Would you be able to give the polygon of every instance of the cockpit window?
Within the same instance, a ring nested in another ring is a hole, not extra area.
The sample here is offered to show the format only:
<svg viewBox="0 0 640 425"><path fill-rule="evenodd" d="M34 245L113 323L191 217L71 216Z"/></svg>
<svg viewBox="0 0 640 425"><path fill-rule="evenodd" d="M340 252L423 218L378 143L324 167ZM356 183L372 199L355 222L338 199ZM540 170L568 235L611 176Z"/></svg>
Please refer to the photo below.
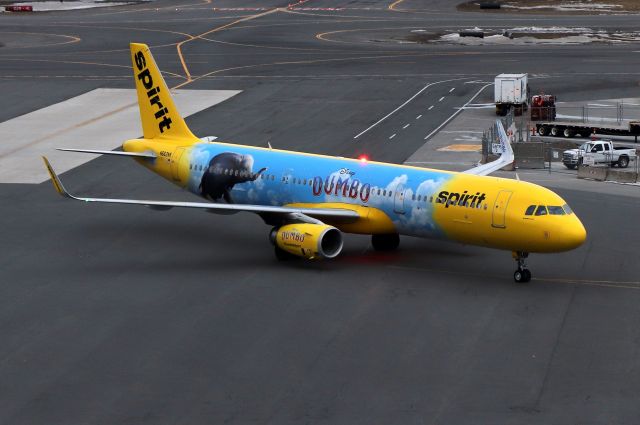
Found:
<svg viewBox="0 0 640 425"><path fill-rule="evenodd" d="M541 205L539 207L538 205L535 215L538 216L547 215L547 209L545 206Z"/></svg>
<svg viewBox="0 0 640 425"><path fill-rule="evenodd" d="M530 205L526 210L525 215L527 216L532 216L536 208L536 205Z"/></svg>
<svg viewBox="0 0 640 425"><path fill-rule="evenodd" d="M548 206L548 211L550 215L565 215L565 212L562 207L558 206Z"/></svg>
<svg viewBox="0 0 640 425"><path fill-rule="evenodd" d="M569 215L573 213L572 209L570 208L568 204L564 204L562 208L563 208L566 213L567 214Z"/></svg>

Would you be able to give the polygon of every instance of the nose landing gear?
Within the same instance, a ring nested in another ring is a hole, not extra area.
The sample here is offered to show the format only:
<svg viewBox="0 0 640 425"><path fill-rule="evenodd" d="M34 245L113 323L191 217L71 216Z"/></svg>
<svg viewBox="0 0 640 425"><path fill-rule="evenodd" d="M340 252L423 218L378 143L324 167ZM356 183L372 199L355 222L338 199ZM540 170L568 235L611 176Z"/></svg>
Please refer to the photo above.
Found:
<svg viewBox="0 0 640 425"><path fill-rule="evenodd" d="M518 269L514 273L514 280L519 283L525 283L531 281L531 273L526 266L526 259L528 256L528 252L513 252L512 254L518 265Z"/></svg>

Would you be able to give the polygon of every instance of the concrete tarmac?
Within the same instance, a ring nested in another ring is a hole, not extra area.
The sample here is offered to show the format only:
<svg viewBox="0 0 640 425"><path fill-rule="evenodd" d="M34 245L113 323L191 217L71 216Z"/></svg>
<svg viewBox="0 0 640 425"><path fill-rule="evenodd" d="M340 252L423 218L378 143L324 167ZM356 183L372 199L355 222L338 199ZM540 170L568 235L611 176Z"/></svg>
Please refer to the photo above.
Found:
<svg viewBox="0 0 640 425"><path fill-rule="evenodd" d="M586 244L563 255L531 255L532 283L518 286L511 281L515 265L509 252L405 237L397 253L375 253L366 237L346 235L344 254L334 261L277 263L267 237L269 229L253 214L222 216L194 211L158 212L136 207L85 204L61 199L49 184L0 184L0 424L398 423L405 424L547 423L634 424L640 414L640 279L637 187L578 181L564 175L526 174L526 178L557 190L583 220L589 235ZM481 25L494 28L539 25L628 29L637 26L637 16L560 16L458 13L453 3L412 0L404 2L317 0L291 2L161 0L133 6L26 15L1 14L0 81L2 122L99 88L133 88L128 42L148 43L170 86L193 90L242 90L238 95L186 118L195 134L241 143L345 156L367 153L375 160L405 162L441 124L474 96L481 83L502 72L531 72L531 90L557 94L567 101L636 97L640 46L633 44L574 46L464 46L403 44L393 37L424 26L442 32ZM125 158L100 157L62 174L69 190L90 196L164 200L195 199ZM343 30L337 41L326 41L316 35ZM346 36L361 29L371 30L368 36Z"/></svg>

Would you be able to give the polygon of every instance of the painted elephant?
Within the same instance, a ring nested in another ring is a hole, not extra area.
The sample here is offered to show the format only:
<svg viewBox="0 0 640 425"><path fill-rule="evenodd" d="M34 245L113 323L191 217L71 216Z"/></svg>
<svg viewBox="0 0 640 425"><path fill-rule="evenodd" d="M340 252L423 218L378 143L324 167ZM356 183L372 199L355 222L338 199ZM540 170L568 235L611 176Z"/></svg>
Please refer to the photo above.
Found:
<svg viewBox="0 0 640 425"><path fill-rule="evenodd" d="M210 160L209 164L202 177L200 188L201 195L216 202L222 198L228 203L234 203L230 193L235 184L251 181L255 181L267 168L262 168L256 173L252 172L254 161L253 156L246 154L241 154L230 152L224 152L215 156Z"/></svg>

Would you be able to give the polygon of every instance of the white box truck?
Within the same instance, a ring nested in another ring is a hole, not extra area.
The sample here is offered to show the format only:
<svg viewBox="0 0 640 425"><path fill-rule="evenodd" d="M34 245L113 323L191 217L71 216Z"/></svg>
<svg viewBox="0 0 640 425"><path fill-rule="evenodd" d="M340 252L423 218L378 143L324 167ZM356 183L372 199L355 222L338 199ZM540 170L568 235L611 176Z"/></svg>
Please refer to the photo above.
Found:
<svg viewBox="0 0 640 425"><path fill-rule="evenodd" d="M516 115L521 115L523 111L528 110L529 97L528 74L501 74L495 77L495 86L494 97L496 108L496 114L500 116L506 115L510 107L513 107Z"/></svg>

